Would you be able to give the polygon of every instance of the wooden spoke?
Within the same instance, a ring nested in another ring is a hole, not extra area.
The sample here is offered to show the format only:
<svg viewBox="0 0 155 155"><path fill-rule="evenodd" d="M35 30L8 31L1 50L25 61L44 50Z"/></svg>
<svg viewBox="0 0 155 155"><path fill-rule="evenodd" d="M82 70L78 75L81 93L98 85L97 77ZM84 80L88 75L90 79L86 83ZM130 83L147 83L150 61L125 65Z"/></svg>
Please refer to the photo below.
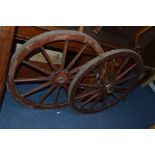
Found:
<svg viewBox="0 0 155 155"><path fill-rule="evenodd" d="M101 82L100 83L104 84L104 80L102 76L97 70L93 70L92 72L96 75L96 78L93 80L97 80Z"/></svg>
<svg viewBox="0 0 155 155"><path fill-rule="evenodd" d="M90 75L92 74L88 75L86 75L85 78L97 77L97 75L92 75L94 74Z"/></svg>
<svg viewBox="0 0 155 155"><path fill-rule="evenodd" d="M106 69L105 64L104 64L100 66L98 70L99 75L102 76L104 75L105 69L105 67Z"/></svg>
<svg viewBox="0 0 155 155"><path fill-rule="evenodd" d="M64 88L65 92L67 98L68 96L68 89L66 85L64 85Z"/></svg>
<svg viewBox="0 0 155 155"><path fill-rule="evenodd" d="M40 77L25 78L18 78L14 80L16 84L17 83L30 82L37 82L48 81L49 80L49 76L42 76Z"/></svg>
<svg viewBox="0 0 155 155"><path fill-rule="evenodd" d="M108 65L108 70L107 68L108 72L107 75L109 80L110 79L112 78L112 70L113 64L112 66L113 62L109 62Z"/></svg>
<svg viewBox="0 0 155 155"><path fill-rule="evenodd" d="M74 74L78 72L79 70L80 72L80 69L82 66L83 65L79 66L75 68L70 70L69 72L70 74Z"/></svg>
<svg viewBox="0 0 155 155"><path fill-rule="evenodd" d="M31 95L46 88L46 87L50 86L51 82L49 81L45 83L40 85L33 89L23 94L21 94L21 96L26 97Z"/></svg>
<svg viewBox="0 0 155 155"><path fill-rule="evenodd" d="M41 48L41 51L46 60L49 64L52 70L55 70L55 67L51 59L47 53L44 47L43 46L39 47Z"/></svg>
<svg viewBox="0 0 155 155"><path fill-rule="evenodd" d="M59 102L58 101L58 100L60 93L60 87L58 87L56 88L56 92L55 103Z"/></svg>
<svg viewBox="0 0 155 155"><path fill-rule="evenodd" d="M85 45L77 54L72 60L67 67L66 69L68 72L79 58L85 49L86 49L87 45Z"/></svg>
<svg viewBox="0 0 155 155"><path fill-rule="evenodd" d="M118 85L122 83L126 82L133 79L137 77L136 73L135 75L132 75L126 78L119 80L118 80L114 82Z"/></svg>
<svg viewBox="0 0 155 155"><path fill-rule="evenodd" d="M71 77L70 75L70 80L73 80L74 76L73 74Z"/></svg>
<svg viewBox="0 0 155 155"><path fill-rule="evenodd" d="M103 85L105 84L105 82L103 78L104 77L98 76L98 78L97 78L99 82Z"/></svg>
<svg viewBox="0 0 155 155"><path fill-rule="evenodd" d="M120 79L124 76L136 66L138 64L134 64L131 66L119 75L116 77L115 81L119 80Z"/></svg>
<svg viewBox="0 0 155 155"><path fill-rule="evenodd" d="M100 93L97 93L93 95L84 102L79 108L83 108L84 106L88 105L90 101L96 98L99 94Z"/></svg>
<svg viewBox="0 0 155 155"><path fill-rule="evenodd" d="M90 109L92 109L96 106L94 105L97 105L98 102L96 101L94 102L93 103L90 107Z"/></svg>
<svg viewBox="0 0 155 155"><path fill-rule="evenodd" d="M101 85L93 84L79 84L79 87L84 87L88 88L86 87L91 88L96 88L103 87Z"/></svg>
<svg viewBox="0 0 155 155"><path fill-rule="evenodd" d="M98 89L96 90L88 91L88 90L76 96L75 99L76 100L86 97L98 92L100 90Z"/></svg>
<svg viewBox="0 0 155 155"><path fill-rule="evenodd" d="M106 106L108 106L112 104L110 103L112 102L106 101L101 105Z"/></svg>
<svg viewBox="0 0 155 155"><path fill-rule="evenodd" d="M26 65L27 65L27 66L39 71L44 74L49 75L51 74L49 71L39 67L36 65L24 60L22 63Z"/></svg>
<svg viewBox="0 0 155 155"><path fill-rule="evenodd" d="M63 52L63 56L61 65L62 66L59 68L63 70L65 66L66 55L67 53L68 41L65 41Z"/></svg>
<svg viewBox="0 0 155 155"><path fill-rule="evenodd" d="M115 92L121 93L129 89L131 87L117 87L114 89L114 93Z"/></svg>
<svg viewBox="0 0 155 155"><path fill-rule="evenodd" d="M92 71L92 72L86 75L85 74L85 78L94 78L92 77L97 78L99 75L100 74L94 71Z"/></svg>
<svg viewBox="0 0 155 155"><path fill-rule="evenodd" d="M40 99L39 104L42 104L45 99L54 91L55 87L53 86L51 86L48 90Z"/></svg>
<svg viewBox="0 0 155 155"><path fill-rule="evenodd" d="M95 108L95 106L101 98L101 94L99 94L95 101L96 102L92 102L94 103L90 106L91 110L94 106Z"/></svg>
<svg viewBox="0 0 155 155"><path fill-rule="evenodd" d="M130 57L128 57L121 65L117 71L114 76L114 78L118 75L125 66L130 59Z"/></svg>
<svg viewBox="0 0 155 155"><path fill-rule="evenodd" d="M111 95L115 100L117 97L113 92Z"/></svg>

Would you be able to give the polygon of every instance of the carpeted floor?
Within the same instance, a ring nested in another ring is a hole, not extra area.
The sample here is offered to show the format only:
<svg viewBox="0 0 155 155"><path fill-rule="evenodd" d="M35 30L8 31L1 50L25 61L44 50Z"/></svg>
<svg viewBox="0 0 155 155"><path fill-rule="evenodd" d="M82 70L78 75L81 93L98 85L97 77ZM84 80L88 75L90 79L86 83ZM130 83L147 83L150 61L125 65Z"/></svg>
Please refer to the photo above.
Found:
<svg viewBox="0 0 155 155"><path fill-rule="evenodd" d="M0 114L0 128L21 128L19 129L26 128L36 129L40 128L42 129L47 128L66 129L70 128L72 129L76 128L81 129L86 129L90 128L97 129L109 128L107 129L115 128L113 129L140 128L148 128L151 124L155 123L155 95L149 87L145 88L139 87L130 93L127 101L123 101L119 103L113 107L104 111L105 112L101 112L94 114L81 114L74 111L69 107L59 109L51 110L37 110L28 108L23 106L18 103L11 97L7 91L6 91L3 105L2 110Z"/></svg>

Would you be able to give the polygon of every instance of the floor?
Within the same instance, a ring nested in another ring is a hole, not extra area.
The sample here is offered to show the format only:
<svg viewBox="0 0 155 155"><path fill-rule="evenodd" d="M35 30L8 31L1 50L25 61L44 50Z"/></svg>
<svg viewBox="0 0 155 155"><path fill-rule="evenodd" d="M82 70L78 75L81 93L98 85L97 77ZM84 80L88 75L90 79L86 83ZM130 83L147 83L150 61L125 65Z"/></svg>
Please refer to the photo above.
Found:
<svg viewBox="0 0 155 155"><path fill-rule="evenodd" d="M155 123L155 95L152 90L148 87L143 88L139 87L133 91L129 94L127 101L123 101L119 103L113 107L104 111L105 112L101 112L94 114L81 114L76 112L71 109L71 107L67 107L59 109L51 110L37 110L28 108L23 106L18 103L11 97L6 90L3 106L0 115L0 128L6 129L7 128L18 128L22 129L24 128L39 129L37 128L45 129L49 128L60 129L75 129L73 128L82 129L87 129L91 128L96 129L102 129L106 128L111 129L124 129L131 128L138 129L149 128L150 125Z"/></svg>

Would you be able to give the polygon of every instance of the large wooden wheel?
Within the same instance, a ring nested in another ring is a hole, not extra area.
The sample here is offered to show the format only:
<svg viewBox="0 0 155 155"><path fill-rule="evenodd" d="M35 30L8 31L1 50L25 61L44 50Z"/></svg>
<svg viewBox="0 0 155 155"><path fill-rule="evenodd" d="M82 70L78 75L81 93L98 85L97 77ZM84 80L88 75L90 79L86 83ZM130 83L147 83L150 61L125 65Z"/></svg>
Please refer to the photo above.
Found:
<svg viewBox="0 0 155 155"><path fill-rule="evenodd" d="M85 64L85 63L103 52L101 47L94 39L87 35L76 31L68 30L57 30L55 31L47 32L40 35L34 37L28 41L16 52L12 58L9 71L7 83L7 87L12 96L14 96L17 101L24 105L35 108L47 109L60 107L64 106L68 104L67 99L68 101L68 90L70 83L74 76L74 74L78 72L81 66ZM61 57L60 62L56 62L51 58L50 54L55 51L59 53L59 57ZM20 71L24 67L32 72L21 77ZM36 56L42 57L43 63L37 62L32 59ZM89 55L89 59L85 59L85 61L79 61L84 55Z"/></svg>
<svg viewBox="0 0 155 155"><path fill-rule="evenodd" d="M69 102L73 109L79 112L86 113L94 113L105 109L113 105L125 97L126 97L130 90L134 87L138 80L142 72L142 67L143 65L141 57L133 51L132 50L124 49L116 49L118 50L113 50L99 56L95 58L89 62L84 66L81 69L74 78L71 83L69 90Z"/></svg>

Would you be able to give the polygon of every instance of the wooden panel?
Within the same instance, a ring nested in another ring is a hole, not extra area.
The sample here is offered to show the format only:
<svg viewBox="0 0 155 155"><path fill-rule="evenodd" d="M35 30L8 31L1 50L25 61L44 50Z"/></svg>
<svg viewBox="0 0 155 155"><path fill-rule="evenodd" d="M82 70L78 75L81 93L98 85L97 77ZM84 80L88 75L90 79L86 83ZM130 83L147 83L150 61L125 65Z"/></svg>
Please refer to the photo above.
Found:
<svg viewBox="0 0 155 155"><path fill-rule="evenodd" d="M62 29L71 30L77 30L77 27L69 26L67 27L66 25L65 27L61 26L18 26L16 29L15 37L16 39L26 41L35 36L48 31L57 30L64 30Z"/></svg>
<svg viewBox="0 0 155 155"><path fill-rule="evenodd" d="M118 30L119 30L117 26L111 27L103 27L99 33L98 34L94 33L95 26L85 26L83 30L83 32L89 35L98 41L101 45L113 48L129 48L130 46L129 42L128 41L124 36L123 38L123 34L119 32L119 36L118 34ZM42 33L53 30L63 30L61 29L70 30L77 30L78 32L79 26L43 26L38 26L40 27L34 26L19 26L17 28L15 36L17 40L21 40L26 41L35 36ZM113 33L114 30L115 33ZM110 28L110 32L109 29L109 28ZM111 31L112 29L113 31Z"/></svg>
<svg viewBox="0 0 155 155"><path fill-rule="evenodd" d="M108 26L103 26L101 30L97 33L96 33L93 31L97 28L94 26L88 26L84 27L84 33L88 34L89 35L98 41L102 46L106 46L112 48L129 48L130 46L129 42L128 41L120 31L119 33L119 30L117 26L110 27Z"/></svg>
<svg viewBox="0 0 155 155"><path fill-rule="evenodd" d="M12 26L8 27L0 27L0 109L2 105L3 94L4 95L5 86L7 71L9 63L10 53L11 55L11 50L13 39L13 38L15 27L11 27Z"/></svg>
<svg viewBox="0 0 155 155"><path fill-rule="evenodd" d="M48 27L42 26L43 27L31 26L20 26L16 28L15 36L16 40L19 40L26 41L35 36L48 31L55 30L63 30L61 29L70 30L77 30L78 27L68 26L69 27L65 26L64 27L62 26L52 26ZM68 51L77 52L81 49L83 45L79 43L74 41L70 41L68 49ZM48 46L53 48L53 50L56 50L63 49L64 45L64 42L55 42L48 45ZM85 51L85 54L88 55L94 55L94 53L88 46Z"/></svg>
<svg viewBox="0 0 155 155"><path fill-rule="evenodd" d="M144 65L147 66L155 68L155 36L154 34L154 39L151 40L143 50L141 54L142 56Z"/></svg>
<svg viewBox="0 0 155 155"><path fill-rule="evenodd" d="M34 36L39 35L39 34L52 30L56 30L61 28L58 27L54 27L54 26L49 29L45 27L28 26L20 26L16 28L15 38L19 40L27 41L28 40Z"/></svg>

